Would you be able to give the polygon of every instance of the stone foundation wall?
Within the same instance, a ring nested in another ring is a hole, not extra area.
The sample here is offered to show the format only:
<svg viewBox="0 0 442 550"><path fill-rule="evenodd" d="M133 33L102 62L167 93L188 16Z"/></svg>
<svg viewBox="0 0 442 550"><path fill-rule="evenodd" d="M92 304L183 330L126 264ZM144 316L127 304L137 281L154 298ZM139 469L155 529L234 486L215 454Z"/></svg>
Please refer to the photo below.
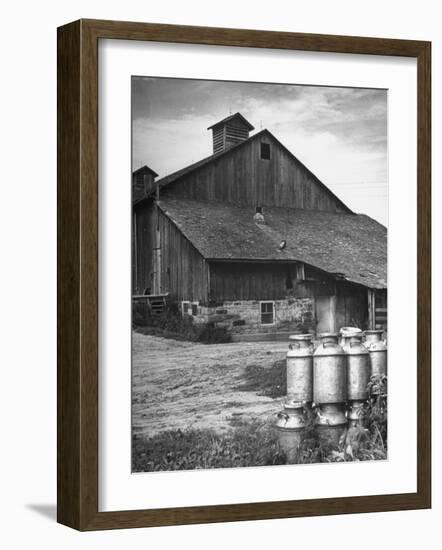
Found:
<svg viewBox="0 0 442 550"><path fill-rule="evenodd" d="M281 331L310 330L315 327L315 315L314 298L290 298L273 301L274 307L273 324L262 324L261 319L261 301L228 301L207 305L199 303L181 302L182 313L191 316L196 324L209 324L213 326L226 327L233 333L243 334L252 333L269 333Z"/></svg>

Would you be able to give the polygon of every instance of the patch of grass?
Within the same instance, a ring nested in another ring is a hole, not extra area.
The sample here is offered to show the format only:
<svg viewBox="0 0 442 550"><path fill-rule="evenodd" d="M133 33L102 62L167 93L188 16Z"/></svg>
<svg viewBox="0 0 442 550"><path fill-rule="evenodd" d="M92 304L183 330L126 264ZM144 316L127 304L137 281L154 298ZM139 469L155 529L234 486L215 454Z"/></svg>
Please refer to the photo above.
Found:
<svg viewBox="0 0 442 550"><path fill-rule="evenodd" d="M246 405L244 402L240 401L228 401L224 403L224 406L227 408L241 408L245 406Z"/></svg>
<svg viewBox="0 0 442 550"><path fill-rule="evenodd" d="M258 365L253 364L246 367L244 374L237 378L243 384L237 384L233 387L238 391L244 391L255 392L260 396L265 396L273 398L283 397L287 394L286 375L286 359L275 361L270 368L268 368Z"/></svg>
<svg viewBox="0 0 442 550"><path fill-rule="evenodd" d="M298 450L296 457L293 462L297 464L316 463L347 462L361 461L382 460L387 459L387 449L386 442L380 439L377 431L372 432L371 430L360 426L350 427L345 429L338 443L319 437L317 432L313 430L307 430L305 437Z"/></svg>
<svg viewBox="0 0 442 550"><path fill-rule="evenodd" d="M273 465L362 461L387 459L387 410L386 377L381 379L372 380L369 387L370 398L367 404L364 426L349 427L344 430L339 441L326 440L315 428L315 415L310 411L302 441L295 455L289 459L278 443L278 432L274 421L246 420L239 414L232 414L229 421L231 429L221 434L210 429L170 430L162 432L151 438L133 435L133 472L162 471ZM251 368L249 374L254 373L253 380L247 379L247 391L262 391L274 393L278 385L269 383L269 376L262 373L260 369ZM276 361L271 369L264 369L271 373L273 368L280 373L283 361Z"/></svg>
<svg viewBox="0 0 442 550"><path fill-rule="evenodd" d="M135 436L133 440L133 471L137 472L224 468L251 466L263 466L285 463L285 455L279 451L276 429L272 424L255 421L238 425L238 427L223 434L217 433L213 430L208 429L174 430L163 432L149 439L143 439Z"/></svg>
<svg viewBox="0 0 442 550"><path fill-rule="evenodd" d="M320 439L312 426L307 428L302 442L295 456L290 461L279 445L278 432L273 422L247 421L239 417L231 417L231 429L221 434L209 429L171 430L162 432L151 438L133 435L133 472L166 471L263 466L290 464L302 464L380 460L385 460L387 456L386 442L380 439L378 432L360 428L350 428L344 432L340 442L336 444Z"/></svg>

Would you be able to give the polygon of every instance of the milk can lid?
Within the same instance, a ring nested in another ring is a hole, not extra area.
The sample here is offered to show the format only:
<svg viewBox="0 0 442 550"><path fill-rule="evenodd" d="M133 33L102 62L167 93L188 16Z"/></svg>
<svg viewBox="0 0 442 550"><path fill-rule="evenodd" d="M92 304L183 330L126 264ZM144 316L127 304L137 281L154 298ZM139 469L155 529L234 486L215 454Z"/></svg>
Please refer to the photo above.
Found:
<svg viewBox="0 0 442 550"><path fill-rule="evenodd" d="M289 336L290 341L291 340L300 341L310 340L313 338L313 334L307 333L303 334L294 334Z"/></svg>
<svg viewBox="0 0 442 550"><path fill-rule="evenodd" d="M324 333L319 333L318 336L320 338L325 338L329 337L332 338L337 338L338 336L339 335L335 332L322 332Z"/></svg>
<svg viewBox="0 0 442 550"><path fill-rule="evenodd" d="M362 334L362 330L356 327L352 327L348 326L349 327L342 327L339 332L340 332L341 335L348 335L350 336L352 334Z"/></svg>
<svg viewBox="0 0 442 550"><path fill-rule="evenodd" d="M284 408L287 409L300 409L304 407L304 403L300 401L286 401L284 404Z"/></svg>

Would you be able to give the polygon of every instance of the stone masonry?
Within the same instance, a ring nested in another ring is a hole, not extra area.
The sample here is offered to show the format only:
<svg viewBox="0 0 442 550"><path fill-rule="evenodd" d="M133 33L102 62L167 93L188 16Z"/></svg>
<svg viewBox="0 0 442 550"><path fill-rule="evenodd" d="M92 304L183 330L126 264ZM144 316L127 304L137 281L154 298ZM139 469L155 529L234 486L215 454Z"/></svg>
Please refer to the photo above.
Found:
<svg viewBox="0 0 442 550"><path fill-rule="evenodd" d="M298 298L288 297L287 299L263 302L273 304L273 324L262 322L261 307L262 301L234 301L216 302L216 304L206 304L187 302L181 302L182 311L183 315L191 315L195 324L206 324L219 327L225 327L233 333L240 334L266 333L301 330L311 330L315 324L315 315L314 298Z"/></svg>

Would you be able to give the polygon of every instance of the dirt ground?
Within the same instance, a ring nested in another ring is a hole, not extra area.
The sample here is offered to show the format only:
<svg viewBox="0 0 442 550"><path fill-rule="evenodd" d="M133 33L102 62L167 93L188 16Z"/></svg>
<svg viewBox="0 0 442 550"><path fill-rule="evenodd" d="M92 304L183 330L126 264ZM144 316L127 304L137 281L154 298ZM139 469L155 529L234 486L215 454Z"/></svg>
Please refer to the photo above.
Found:
<svg viewBox="0 0 442 550"><path fill-rule="evenodd" d="M221 432L227 430L238 420L266 419L276 415L281 405L281 400L263 396L258 396L253 392L236 390L247 365L257 365L270 368L273 363L285 357L288 345L284 342L264 342L219 344L207 345L173 340L133 332L132 413L133 433L149 437L164 430L198 428L211 428Z"/></svg>

